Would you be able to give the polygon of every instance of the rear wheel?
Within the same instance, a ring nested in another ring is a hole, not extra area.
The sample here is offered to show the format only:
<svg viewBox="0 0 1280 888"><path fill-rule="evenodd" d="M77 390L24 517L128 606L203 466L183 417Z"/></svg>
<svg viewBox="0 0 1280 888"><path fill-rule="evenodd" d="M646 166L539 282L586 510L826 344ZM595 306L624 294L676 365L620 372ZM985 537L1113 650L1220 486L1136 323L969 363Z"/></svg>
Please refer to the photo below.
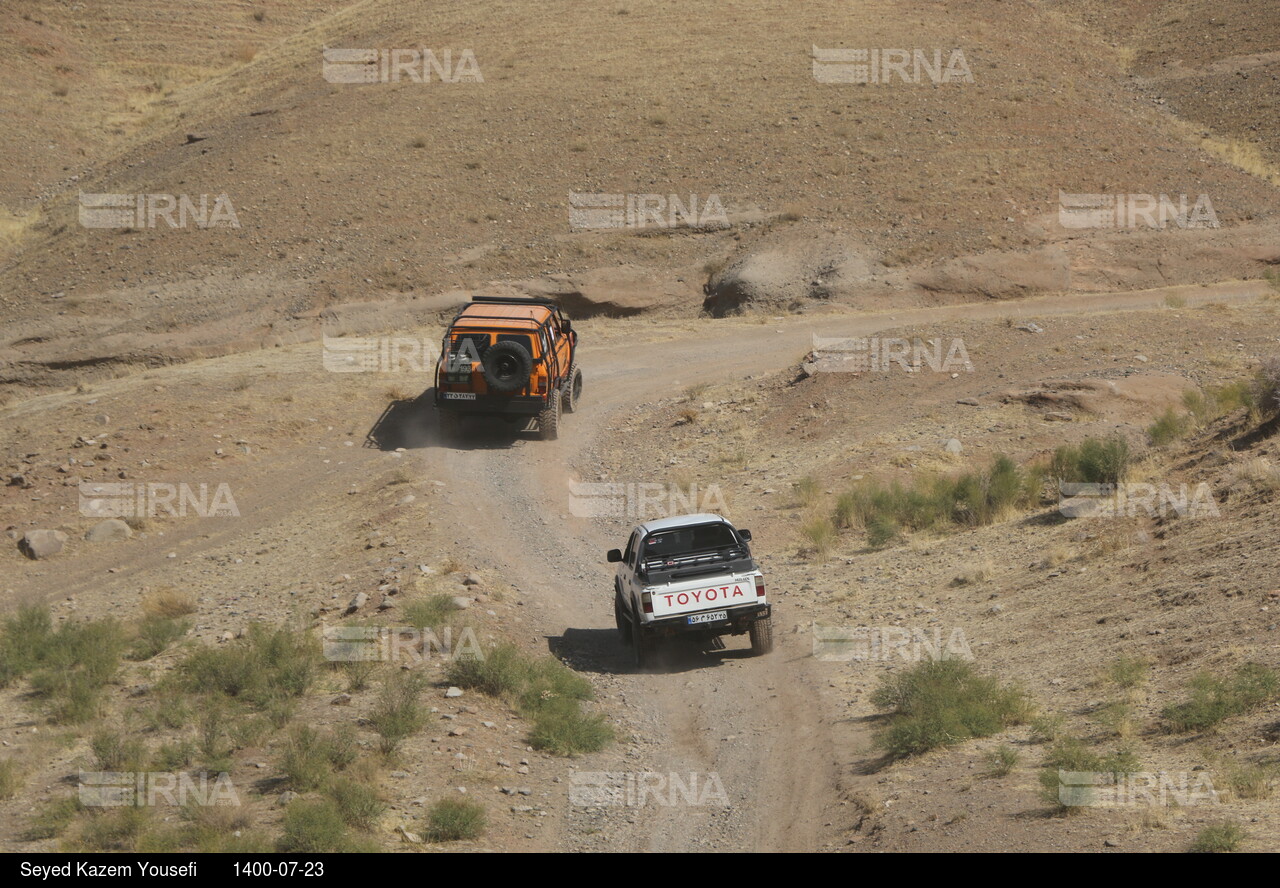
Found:
<svg viewBox="0 0 1280 888"><path fill-rule="evenodd" d="M631 637L635 666L642 669L647 666L651 656L650 647L652 642L646 639L639 619L630 619Z"/></svg>
<svg viewBox="0 0 1280 888"><path fill-rule="evenodd" d="M576 411L582 392L583 383L581 370L575 365L571 370L563 397L563 410L567 413L572 413Z"/></svg>
<svg viewBox="0 0 1280 888"><path fill-rule="evenodd" d="M751 623L749 632L753 654L761 655L769 653L773 650L773 640L771 616Z"/></svg>
<svg viewBox="0 0 1280 888"><path fill-rule="evenodd" d="M540 412L538 422L542 440L554 440L558 438L561 409L561 398L553 396L548 399L547 406Z"/></svg>
<svg viewBox="0 0 1280 888"><path fill-rule="evenodd" d="M632 643L630 621L623 606L620 594L615 593L614 608L615 620L615 624L621 641L624 646L630 646Z"/></svg>

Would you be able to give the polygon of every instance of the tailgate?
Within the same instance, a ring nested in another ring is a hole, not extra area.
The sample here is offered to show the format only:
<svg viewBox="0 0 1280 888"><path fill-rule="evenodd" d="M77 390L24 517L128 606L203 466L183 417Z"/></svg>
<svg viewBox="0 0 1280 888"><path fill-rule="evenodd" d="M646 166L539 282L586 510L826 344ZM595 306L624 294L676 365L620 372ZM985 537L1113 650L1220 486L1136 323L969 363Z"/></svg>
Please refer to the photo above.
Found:
<svg viewBox="0 0 1280 888"><path fill-rule="evenodd" d="M727 578L720 578L655 587L650 590L653 607L653 618L657 619L706 611L717 611L734 607L765 602L763 596L757 597L754 573Z"/></svg>

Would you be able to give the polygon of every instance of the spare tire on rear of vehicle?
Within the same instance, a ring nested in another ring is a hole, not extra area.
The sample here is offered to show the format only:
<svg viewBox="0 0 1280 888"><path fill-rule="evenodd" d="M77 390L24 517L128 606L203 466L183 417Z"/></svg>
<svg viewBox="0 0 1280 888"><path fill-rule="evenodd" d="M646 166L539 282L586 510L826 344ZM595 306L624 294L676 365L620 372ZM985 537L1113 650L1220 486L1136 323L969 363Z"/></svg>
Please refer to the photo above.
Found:
<svg viewBox="0 0 1280 888"><path fill-rule="evenodd" d="M513 392L527 386L534 363L531 354L522 344L510 341L500 341L489 347L486 351L482 360L483 374L490 390L501 393Z"/></svg>

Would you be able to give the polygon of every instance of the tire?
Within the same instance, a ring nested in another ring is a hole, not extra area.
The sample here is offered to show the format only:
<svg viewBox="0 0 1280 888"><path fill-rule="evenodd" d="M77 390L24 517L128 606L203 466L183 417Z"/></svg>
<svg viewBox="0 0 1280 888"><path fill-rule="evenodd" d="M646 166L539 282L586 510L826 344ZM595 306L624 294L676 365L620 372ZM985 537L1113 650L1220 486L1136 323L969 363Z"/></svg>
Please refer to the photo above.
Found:
<svg viewBox="0 0 1280 888"><path fill-rule="evenodd" d="M499 393L511 393L527 386L534 365L529 351L522 345L516 342L504 341L495 343L487 349L481 362L485 380L490 390Z"/></svg>
<svg viewBox="0 0 1280 888"><path fill-rule="evenodd" d="M625 646L631 646L632 642L630 621L623 606L620 594L615 591L614 607L615 623L621 643Z"/></svg>
<svg viewBox="0 0 1280 888"><path fill-rule="evenodd" d="M581 370L575 365L571 370L563 397L563 412L572 413L576 411L580 400L583 384Z"/></svg>
<svg viewBox="0 0 1280 888"><path fill-rule="evenodd" d="M770 653L773 649L773 637L771 621L771 616L752 623L749 629L752 650L755 655L762 655Z"/></svg>
<svg viewBox="0 0 1280 888"><path fill-rule="evenodd" d="M653 642L646 639L638 619L630 619L631 641L635 666L639 669L643 669L648 665L651 658L650 648Z"/></svg>
<svg viewBox="0 0 1280 888"><path fill-rule="evenodd" d="M543 440L554 440L558 439L561 410L561 397L550 397L545 408L540 412L538 420L540 435Z"/></svg>

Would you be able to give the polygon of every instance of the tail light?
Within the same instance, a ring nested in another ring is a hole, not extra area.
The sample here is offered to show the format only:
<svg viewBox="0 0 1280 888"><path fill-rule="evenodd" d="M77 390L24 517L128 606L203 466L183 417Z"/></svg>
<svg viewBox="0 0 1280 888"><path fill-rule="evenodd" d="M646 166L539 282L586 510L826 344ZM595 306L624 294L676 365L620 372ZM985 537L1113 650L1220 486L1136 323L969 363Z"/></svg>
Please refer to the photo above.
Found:
<svg viewBox="0 0 1280 888"><path fill-rule="evenodd" d="M651 593L643 592L641 595L642 608L645 614L653 614L653 606Z"/></svg>
<svg viewBox="0 0 1280 888"><path fill-rule="evenodd" d="M547 391L547 376L538 376L536 394L545 394Z"/></svg>
<svg viewBox="0 0 1280 888"><path fill-rule="evenodd" d="M755 576L755 588L757 597L765 597L765 584L762 576Z"/></svg>

